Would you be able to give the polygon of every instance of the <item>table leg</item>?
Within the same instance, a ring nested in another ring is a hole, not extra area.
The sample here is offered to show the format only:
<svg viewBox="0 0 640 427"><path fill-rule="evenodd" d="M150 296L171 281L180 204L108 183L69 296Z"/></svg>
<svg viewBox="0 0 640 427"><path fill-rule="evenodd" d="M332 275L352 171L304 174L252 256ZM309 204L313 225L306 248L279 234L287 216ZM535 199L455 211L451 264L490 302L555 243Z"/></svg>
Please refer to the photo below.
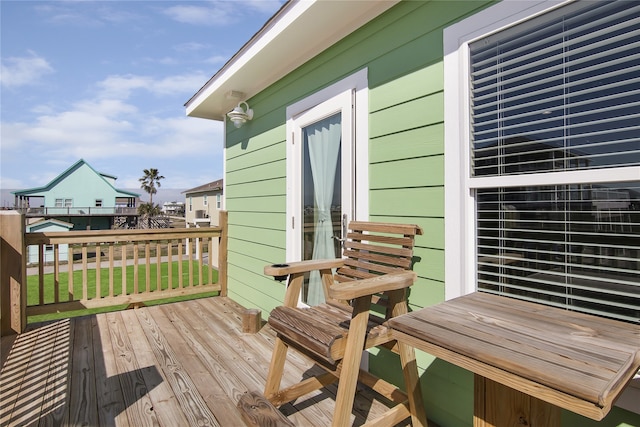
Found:
<svg viewBox="0 0 640 427"><path fill-rule="evenodd" d="M516 426L539 427L560 427L560 409L556 406L476 374L474 378L474 427L511 427Z"/></svg>

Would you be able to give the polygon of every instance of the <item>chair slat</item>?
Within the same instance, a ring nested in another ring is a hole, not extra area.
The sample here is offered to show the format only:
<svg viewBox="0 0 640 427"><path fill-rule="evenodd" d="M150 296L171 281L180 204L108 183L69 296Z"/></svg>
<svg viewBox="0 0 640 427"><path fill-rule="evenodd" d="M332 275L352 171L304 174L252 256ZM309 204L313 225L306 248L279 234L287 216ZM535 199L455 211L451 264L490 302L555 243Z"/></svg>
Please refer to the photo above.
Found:
<svg viewBox="0 0 640 427"><path fill-rule="evenodd" d="M356 231L370 231L388 233L410 235L422 235L423 231L419 226L411 224L402 224L386 223L362 221L352 221L348 224L350 229Z"/></svg>
<svg viewBox="0 0 640 427"><path fill-rule="evenodd" d="M373 251L390 255L401 257L411 257L413 252L412 246L388 246L374 245L369 242L368 243L350 240L346 240L344 248L351 250L356 250Z"/></svg>
<svg viewBox="0 0 640 427"><path fill-rule="evenodd" d="M357 266L360 268L366 268L375 271L390 272L385 267L391 267L395 269L399 268L405 270L410 268L412 264L412 260L410 258L398 257L391 257L375 253L376 252L359 252L345 251L345 255L349 255L345 262L345 265L350 265L349 261L356 261L364 265ZM383 267L381 268L376 267L378 266Z"/></svg>
<svg viewBox="0 0 640 427"><path fill-rule="evenodd" d="M366 234L354 232L347 233L347 239L354 241L360 241L374 243L380 243L400 247L405 247L409 248L413 247L414 241L413 236L409 237L403 237L383 235L371 234Z"/></svg>

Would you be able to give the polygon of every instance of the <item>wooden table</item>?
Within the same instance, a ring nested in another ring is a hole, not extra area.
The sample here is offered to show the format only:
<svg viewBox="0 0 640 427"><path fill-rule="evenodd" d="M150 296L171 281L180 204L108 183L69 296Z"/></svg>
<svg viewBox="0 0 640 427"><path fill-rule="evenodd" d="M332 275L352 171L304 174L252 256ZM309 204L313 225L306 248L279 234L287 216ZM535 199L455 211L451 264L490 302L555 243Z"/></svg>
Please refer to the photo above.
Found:
<svg viewBox="0 0 640 427"><path fill-rule="evenodd" d="M560 407L596 420L601 420L610 410L615 400L640 367L640 325L622 322L486 293L477 292L394 318L389 321L395 337L400 341L475 373L474 401L474 423L475 427L526 425L560 426Z"/></svg>

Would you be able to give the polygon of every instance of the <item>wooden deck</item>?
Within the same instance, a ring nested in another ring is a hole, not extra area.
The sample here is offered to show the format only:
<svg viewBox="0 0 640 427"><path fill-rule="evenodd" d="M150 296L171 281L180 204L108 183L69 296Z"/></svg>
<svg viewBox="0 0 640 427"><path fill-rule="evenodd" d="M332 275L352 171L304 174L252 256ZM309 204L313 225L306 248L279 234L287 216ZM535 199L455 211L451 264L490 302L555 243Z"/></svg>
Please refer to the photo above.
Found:
<svg viewBox="0 0 640 427"><path fill-rule="evenodd" d="M171 426L244 426L236 408L237 400L248 390L263 390L274 338L273 333L267 325L257 334L242 334L241 319L242 308L228 298L214 297L191 301L63 320L30 326L27 332L17 336L2 338L2 368L0 376L0 425L5 426ZM336 389L332 386L304 399L285 405L281 409L297 426L328 426L333 409ZM360 389L358 395L351 425L360 425L367 419L373 419L387 408L366 389ZM291 352L296 362L285 374L283 382L292 383L318 368Z"/></svg>

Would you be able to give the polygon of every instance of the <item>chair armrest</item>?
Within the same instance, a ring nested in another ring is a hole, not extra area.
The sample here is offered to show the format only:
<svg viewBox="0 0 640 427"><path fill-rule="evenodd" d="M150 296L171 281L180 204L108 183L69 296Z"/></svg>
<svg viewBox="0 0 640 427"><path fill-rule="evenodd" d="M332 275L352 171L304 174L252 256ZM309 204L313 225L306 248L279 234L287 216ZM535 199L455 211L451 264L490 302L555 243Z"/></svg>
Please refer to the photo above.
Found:
<svg viewBox="0 0 640 427"><path fill-rule="evenodd" d="M339 259L319 260L312 260L293 262L282 264L278 264L268 265L264 267L264 274L270 276L279 277L286 276L291 274L308 272L318 270L338 268L344 265L344 260L337 258Z"/></svg>
<svg viewBox="0 0 640 427"><path fill-rule="evenodd" d="M417 278L417 274L411 270L406 272L385 274L377 277L332 285L329 289L329 294L330 298L340 300L351 300L359 297L376 294L382 292L402 289L411 286Z"/></svg>

